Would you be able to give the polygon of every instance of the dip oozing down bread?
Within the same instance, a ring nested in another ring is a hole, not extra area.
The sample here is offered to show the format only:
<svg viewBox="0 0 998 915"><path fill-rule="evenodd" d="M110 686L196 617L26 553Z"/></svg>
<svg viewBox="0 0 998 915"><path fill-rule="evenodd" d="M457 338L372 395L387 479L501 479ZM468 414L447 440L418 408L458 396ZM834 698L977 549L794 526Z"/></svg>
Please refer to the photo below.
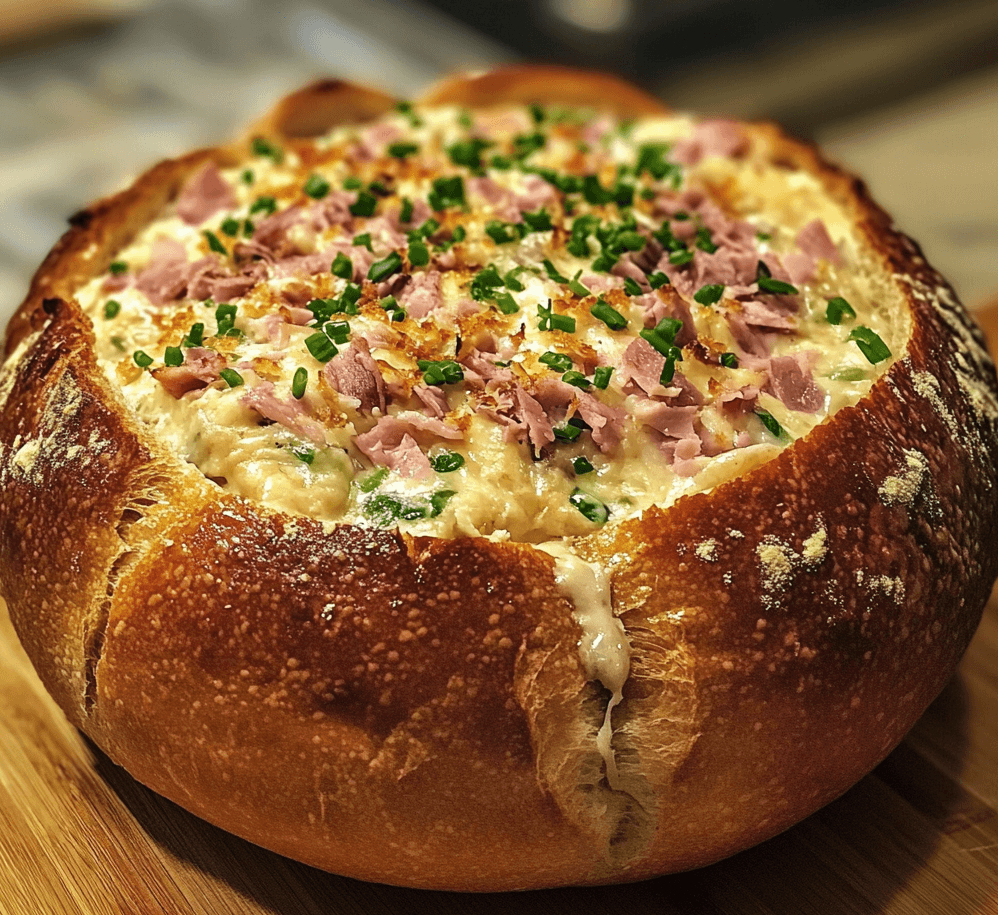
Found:
<svg viewBox="0 0 998 915"><path fill-rule="evenodd" d="M997 380L979 334L948 287L854 180L772 126L682 117L613 78L549 68L524 68L447 81L417 104L332 81L288 97L240 143L159 164L127 190L84 211L43 265L9 329L0 395L0 588L40 676L71 720L141 781L207 819L274 850L341 874L410 886L489 890L632 880L706 864L779 832L840 794L890 752L944 684L972 636L995 574Z"/></svg>

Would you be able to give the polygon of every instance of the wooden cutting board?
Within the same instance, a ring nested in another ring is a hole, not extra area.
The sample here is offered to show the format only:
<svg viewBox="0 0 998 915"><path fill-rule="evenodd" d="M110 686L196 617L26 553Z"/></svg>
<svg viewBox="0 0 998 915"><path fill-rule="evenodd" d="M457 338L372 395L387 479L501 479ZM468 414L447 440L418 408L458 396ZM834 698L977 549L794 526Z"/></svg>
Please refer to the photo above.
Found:
<svg viewBox="0 0 998 915"><path fill-rule="evenodd" d="M406 890L338 878L272 854L214 828L135 782L69 725L41 687L0 602L0 915L263 915L379 915L397 912L538 915L625 913L679 915L870 915L889 912L910 915L996 915L998 909L998 591L994 592L977 635L954 678L901 745L882 765L836 802L772 841L703 870L625 886L509 894L465 895ZM979 314L992 339L998 342L998 303Z"/></svg>

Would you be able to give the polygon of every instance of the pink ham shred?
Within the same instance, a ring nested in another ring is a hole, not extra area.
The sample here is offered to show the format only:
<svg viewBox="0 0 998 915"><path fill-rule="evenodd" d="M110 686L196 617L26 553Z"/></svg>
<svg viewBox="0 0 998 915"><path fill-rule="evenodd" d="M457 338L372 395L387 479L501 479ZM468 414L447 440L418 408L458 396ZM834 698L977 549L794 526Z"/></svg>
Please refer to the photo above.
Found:
<svg viewBox="0 0 998 915"><path fill-rule="evenodd" d="M790 410L812 414L816 413L824 406L824 393L814 380L805 354L800 353L793 355L774 357L770 363L770 385L774 395Z"/></svg>
<svg viewBox="0 0 998 915"><path fill-rule="evenodd" d="M153 304L164 304L181 296L187 288L189 265L183 245L175 240L160 237L152 243L149 264L136 275L136 287L146 295Z"/></svg>
<svg viewBox="0 0 998 915"><path fill-rule="evenodd" d="M323 427L319 422L307 415L305 406L294 397L280 398L275 395L273 383L264 381L258 384L240 396L240 402L254 410L264 418L279 424L293 432L298 436L319 445L325 444L325 437Z"/></svg>
<svg viewBox="0 0 998 915"><path fill-rule="evenodd" d="M233 275L222 267L217 257L209 256L191 264L188 272L187 295L191 298L200 300L211 299L218 301L225 301L243 296L256 285L260 278L259 271L250 271L241 275ZM251 267L258 265L245 265Z"/></svg>
<svg viewBox="0 0 998 915"><path fill-rule="evenodd" d="M413 394L420 400L426 413L435 418L443 418L450 408L445 392L439 386L417 385L413 390Z"/></svg>
<svg viewBox="0 0 998 915"><path fill-rule="evenodd" d="M442 304L441 287L441 274L435 270L427 270L412 274L409 281L401 291L398 297L398 301L406 310L409 316L419 320L426 317Z"/></svg>
<svg viewBox="0 0 998 915"><path fill-rule="evenodd" d="M716 119L704 121L696 125L690 137L678 141L671 150L670 157L675 162L685 165L695 165L703 158L714 155L727 157L739 155L747 149L747 138L737 122L726 120Z"/></svg>
<svg viewBox="0 0 998 915"><path fill-rule="evenodd" d="M387 467L403 476L411 478L424 478L432 472L431 464L419 447L412 433L418 431L428 432L436 436L453 440L462 438L462 432L440 421L414 412L406 412L393 416L384 416L367 432L357 436L355 442L359 450L377 465Z"/></svg>
<svg viewBox="0 0 998 915"><path fill-rule="evenodd" d="M377 408L384 412L387 402L385 382L376 362L371 355L367 342L362 336L353 336L350 348L338 354L323 367L323 374L327 381L340 393L359 401L361 410L368 413Z"/></svg>
<svg viewBox="0 0 998 915"><path fill-rule="evenodd" d="M151 374L172 396L178 399L189 392L205 388L219 377L219 372L226 364L225 358L211 349L200 347L192 347L184 351L184 362L179 366L168 366L154 369Z"/></svg>
<svg viewBox="0 0 998 915"><path fill-rule="evenodd" d="M666 360L648 342L641 338L637 338L630 343L621 356L620 373L619 377L622 385L632 381L648 395L665 393L666 389L660 383L660 377Z"/></svg>
<svg viewBox="0 0 998 915"><path fill-rule="evenodd" d="M232 189L222 176L214 162L208 162L186 182L179 195L177 202L177 213L188 225L199 225L220 211L234 208L237 202Z"/></svg>
<svg viewBox="0 0 998 915"><path fill-rule="evenodd" d="M834 264L840 264L841 256L836 245L831 238L823 221L815 218L801 229L796 238L797 246L805 253L816 259L824 259Z"/></svg>

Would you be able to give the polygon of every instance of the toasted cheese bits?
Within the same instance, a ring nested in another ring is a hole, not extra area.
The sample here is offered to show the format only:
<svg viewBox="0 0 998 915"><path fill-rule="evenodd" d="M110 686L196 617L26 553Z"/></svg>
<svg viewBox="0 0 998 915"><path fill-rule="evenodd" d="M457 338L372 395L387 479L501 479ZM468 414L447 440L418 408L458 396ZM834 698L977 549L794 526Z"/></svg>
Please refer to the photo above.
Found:
<svg viewBox="0 0 998 915"><path fill-rule="evenodd" d="M404 104L380 119L281 148L260 138L240 167L199 166L170 205L78 296L96 326L101 364L156 435L222 487L279 509L334 522L400 529L439 536L480 535L534 542L579 535L717 484L771 457L841 407L856 402L904 348L909 327L881 304L890 291L877 288L850 219L813 176L769 162L734 123L671 116L624 122L600 112L529 106L470 113L455 107L418 109Z"/></svg>

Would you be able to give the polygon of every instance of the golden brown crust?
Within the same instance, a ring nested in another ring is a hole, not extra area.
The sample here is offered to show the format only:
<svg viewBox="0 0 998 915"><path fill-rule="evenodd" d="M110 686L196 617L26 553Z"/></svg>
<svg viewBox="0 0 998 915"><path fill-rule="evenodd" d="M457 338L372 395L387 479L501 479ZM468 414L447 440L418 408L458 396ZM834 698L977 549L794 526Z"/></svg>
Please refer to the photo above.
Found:
<svg viewBox="0 0 998 915"><path fill-rule="evenodd" d="M907 297L914 328L907 352L865 397L750 474L592 537L579 548L598 563L613 559L613 603L632 640L632 669L614 718L614 746L627 792L602 787L594 740L607 699L582 671L571 605L554 584L551 558L527 545L411 538L291 518L229 495L158 447L126 410L95 364L90 327L69 292L82 278L97 273L206 156L230 157L233 150L207 151L159 166L125 192L86 211L45 262L9 331L7 350L27 349L0 382L0 582L16 627L44 681L71 719L140 780L206 818L285 854L351 876L409 885L484 890L629 880L706 864L780 831L835 797L887 754L942 687L969 641L995 575L998 385L980 337L949 289L852 178L771 127L757 126L751 136L773 159L809 169L849 208ZM479 107L505 99L565 102L602 95L629 115L652 101L618 83L547 69L505 71L444 84L429 99ZM328 82L293 96L256 130L283 138L312 135L343 118L374 116L390 98ZM913 453L922 471L897 499L885 482L903 473Z"/></svg>

